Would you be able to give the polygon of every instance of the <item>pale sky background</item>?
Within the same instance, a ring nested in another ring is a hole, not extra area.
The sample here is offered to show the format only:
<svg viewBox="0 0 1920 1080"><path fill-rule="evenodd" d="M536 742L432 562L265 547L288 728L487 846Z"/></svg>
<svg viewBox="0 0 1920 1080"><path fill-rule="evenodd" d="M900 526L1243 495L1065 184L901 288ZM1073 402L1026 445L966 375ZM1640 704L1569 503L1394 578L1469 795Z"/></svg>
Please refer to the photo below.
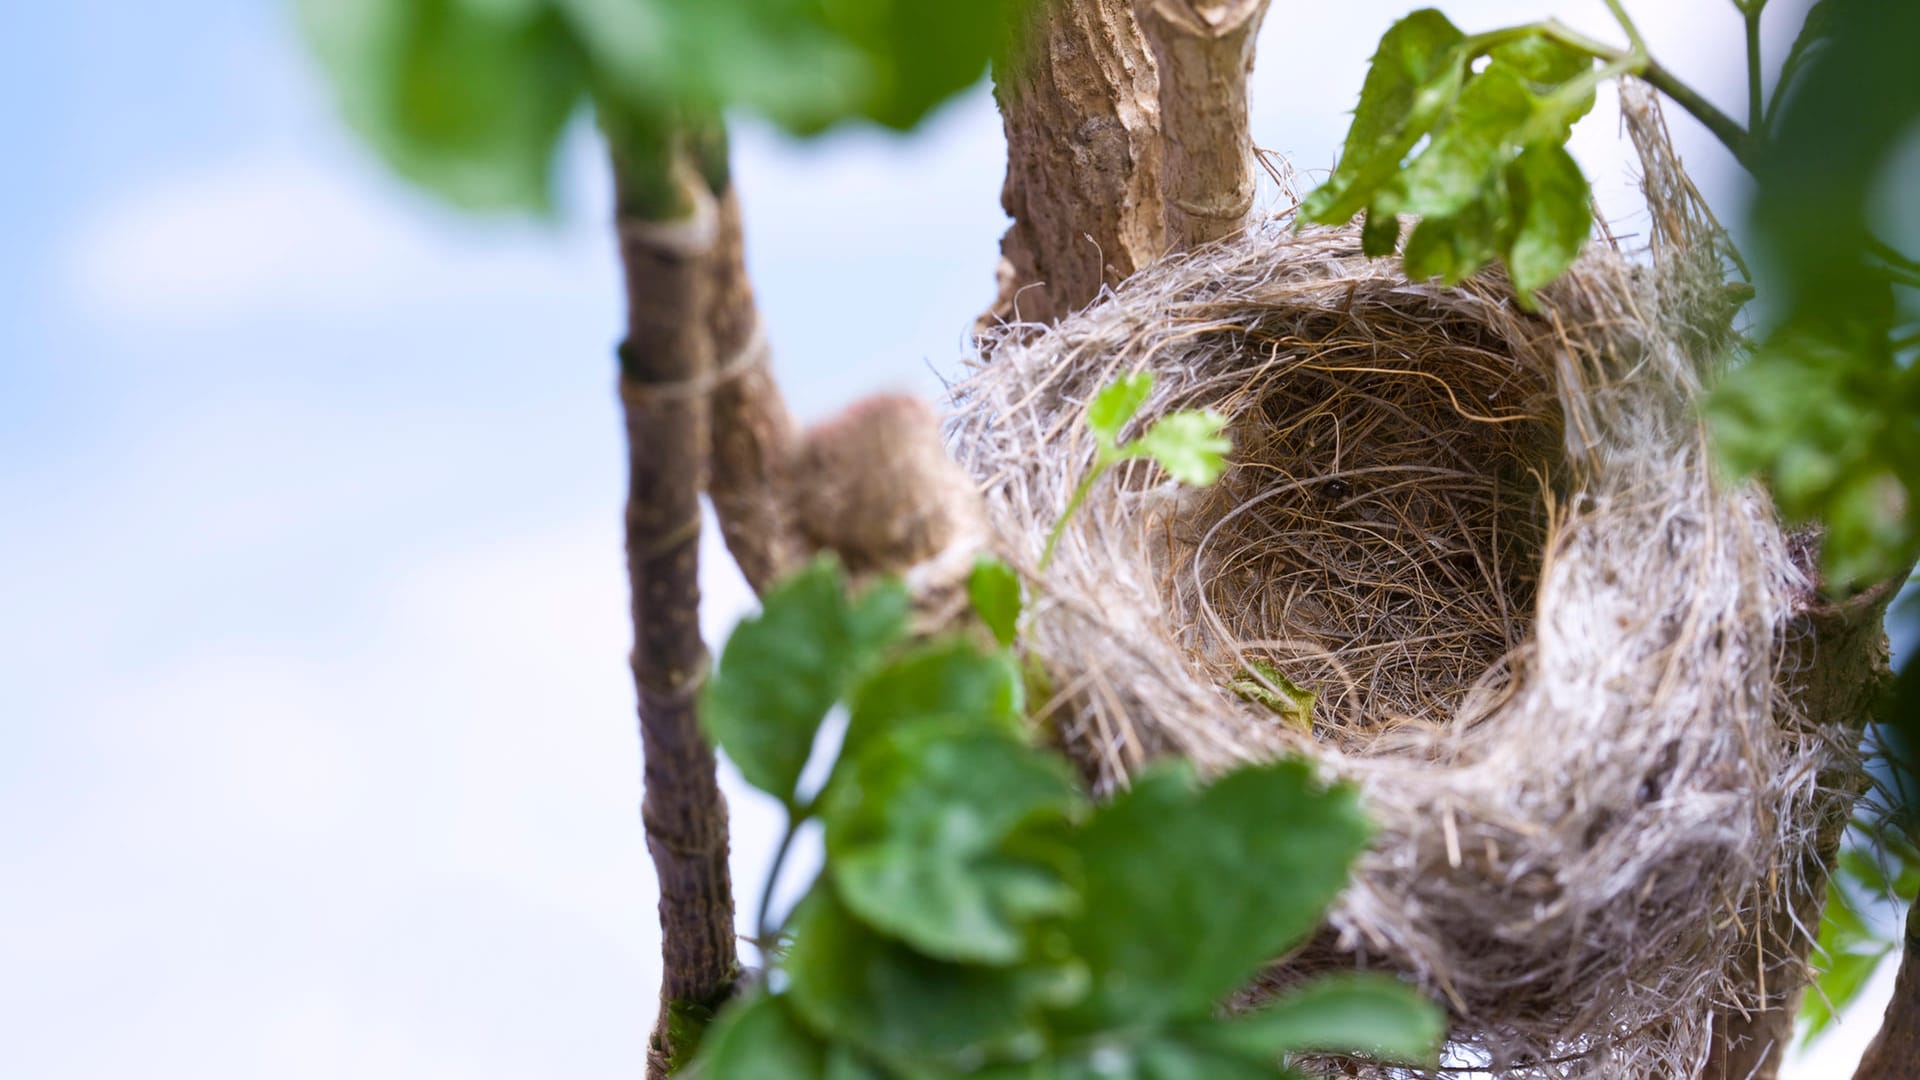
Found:
<svg viewBox="0 0 1920 1080"><path fill-rule="evenodd" d="M611 381L619 312L604 179L584 125L564 163L565 214L554 224L463 219L392 180L336 123L282 5L251 0L0 5L0 240L0 817L0 1073L25 1080L628 1077L637 1074L657 983L656 895L642 838L619 523L624 460ZM985 89L958 100L910 139L854 130L803 146L742 122L735 143L752 266L785 390L806 418L882 388L935 393L992 286L1003 148ZM1409 0L1280 3L1268 21L1253 97L1255 140L1309 170L1330 165L1373 43ZM1736 114L1743 97L1738 18L1725 0L1638 2L1654 52ZM1610 100L1575 136L1619 232L1637 227ZM1600 2L1452 0L1445 9L1470 31L1556 13L1596 36L1619 39ZM730 776L739 894L755 896L776 828L774 811ZM1842 1078L1878 1022L1873 1000L1791 1075ZM1677 114L1682 150L1718 206L1741 200L1729 159ZM719 555L707 561L707 628L715 643L750 600ZM1792 28L1779 19L1768 47L1778 57Z"/></svg>

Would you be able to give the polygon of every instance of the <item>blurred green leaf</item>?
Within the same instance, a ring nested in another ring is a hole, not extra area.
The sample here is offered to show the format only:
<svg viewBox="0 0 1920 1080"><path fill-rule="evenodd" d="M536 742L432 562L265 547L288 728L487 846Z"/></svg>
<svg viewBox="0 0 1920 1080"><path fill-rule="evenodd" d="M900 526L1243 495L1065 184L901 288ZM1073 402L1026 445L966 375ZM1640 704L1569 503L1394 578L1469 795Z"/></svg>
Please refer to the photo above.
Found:
<svg viewBox="0 0 1920 1080"><path fill-rule="evenodd" d="M832 889L818 884L795 912L790 928L794 939L784 964L795 1009L816 1032L832 1041L845 1042L885 1059L904 1059L930 1064L978 1056L1019 1041L1039 1038L1034 1013L1061 984L1029 969L954 964L926 956L865 926L843 906Z"/></svg>
<svg viewBox="0 0 1920 1080"><path fill-rule="evenodd" d="M1212 410L1175 412L1162 417L1153 423L1138 440L1122 448L1123 453L1141 454L1155 461L1176 481L1193 486L1207 487L1217 480L1226 467L1225 455L1232 450L1231 441L1222 434L1227 420Z"/></svg>
<svg viewBox="0 0 1920 1080"><path fill-rule="evenodd" d="M1086 895L1094 900L1067 927L1077 953L1087 961L1096 987L1094 997L1068 1019L1076 1027L1094 1029L1123 1017L1136 1024L1162 1018L1207 1016L1217 1002L1312 929L1345 882L1349 863L1363 849L1369 831L1353 788L1319 786L1304 763L1285 762L1236 770L1207 788L1196 785L1190 770L1176 765L1151 769L1098 813L1079 835Z"/></svg>
<svg viewBox="0 0 1920 1080"><path fill-rule="evenodd" d="M1817 0L1806 12L1801 27L1781 66L1766 113L1766 118L1769 124L1776 115L1781 102L1791 93L1800 73L1819 47L1827 42L1833 31L1832 8L1827 0Z"/></svg>
<svg viewBox="0 0 1920 1080"><path fill-rule="evenodd" d="M957 718L1013 734L1021 733L1023 686L1018 665L1001 650L988 651L963 638L949 638L922 645L874 671L857 684L848 697L850 716L841 761L856 760L870 740L920 722Z"/></svg>
<svg viewBox="0 0 1920 1080"><path fill-rule="evenodd" d="M1086 419L1088 428L1102 448L1112 448L1118 445L1120 432L1138 411L1150 395L1154 384L1154 377L1151 371L1139 371L1118 377L1100 390L1088 404Z"/></svg>
<svg viewBox="0 0 1920 1080"><path fill-rule="evenodd" d="M727 1007L718 1022L709 1031L700 1052L694 1062L691 1075L704 1080L728 1080L751 1077L780 1077L786 1080L829 1080L825 1073L826 1050L792 1015L785 999L761 994Z"/></svg>
<svg viewBox="0 0 1920 1080"><path fill-rule="evenodd" d="M1275 1060L1285 1052L1363 1053L1375 1059L1413 1065L1435 1066L1446 1026L1443 1012L1411 988L1385 976L1358 974L1320 978L1260 1009L1194 1029L1192 1040L1255 1060Z"/></svg>
<svg viewBox="0 0 1920 1080"><path fill-rule="evenodd" d="M1828 319L1793 321L1773 332L1752 358L1718 384L1705 406L1718 458L1735 473L1765 473L1779 507L1793 520L1821 520L1827 528L1821 556L1828 581L1836 587L1873 582L1899 568L1920 542L1913 502L1920 493L1920 372L1896 364L1887 356L1885 312L1850 323Z"/></svg>
<svg viewBox="0 0 1920 1080"><path fill-rule="evenodd" d="M983 556L976 563L969 577L968 592L972 607L1002 647L1010 647L1015 641L1022 604L1022 586L1018 574L1005 561Z"/></svg>
<svg viewBox="0 0 1920 1080"><path fill-rule="evenodd" d="M848 910L871 926L937 959L1007 965L1022 958L1030 925L1036 918L1067 913L1077 905L1078 894L1062 876L1064 827L1082 803L1064 761L1024 744L997 727L982 729L974 722L925 723L875 739L831 789L824 808L828 869ZM1027 859L1007 845L1014 833L1055 833L1051 860Z"/></svg>
<svg viewBox="0 0 1920 1080"><path fill-rule="evenodd" d="M1338 165L1326 183L1311 193L1300 209L1305 220L1342 225L1369 204L1374 190L1398 173L1404 157L1432 127L1453 97L1465 75L1464 35L1436 9L1422 9L1395 23L1382 38L1373 57Z"/></svg>
<svg viewBox="0 0 1920 1080"><path fill-rule="evenodd" d="M1014 46L1028 0L702 0L299 0L304 29L332 79L347 118L401 174L466 208L544 208L549 204L552 161L565 125L590 94L628 130L669 131L689 115L716 116L729 109L746 109L793 133L812 134L853 119L909 130L945 100L981 79L991 57Z"/></svg>
<svg viewBox="0 0 1920 1080"><path fill-rule="evenodd" d="M552 160L568 121L585 99L588 76L567 24L553 8L540 0L299 0L301 23L335 90L345 117L399 173L467 209L548 208Z"/></svg>
<svg viewBox="0 0 1920 1080"><path fill-rule="evenodd" d="M844 575L836 561L823 558L773 587L764 598L761 613L742 621L727 641L713 679L703 694L701 715L708 731L750 783L792 806L796 802L799 777L810 755L821 721L841 696L904 631L909 603L904 586L892 581L875 584L859 595L849 598Z"/></svg>

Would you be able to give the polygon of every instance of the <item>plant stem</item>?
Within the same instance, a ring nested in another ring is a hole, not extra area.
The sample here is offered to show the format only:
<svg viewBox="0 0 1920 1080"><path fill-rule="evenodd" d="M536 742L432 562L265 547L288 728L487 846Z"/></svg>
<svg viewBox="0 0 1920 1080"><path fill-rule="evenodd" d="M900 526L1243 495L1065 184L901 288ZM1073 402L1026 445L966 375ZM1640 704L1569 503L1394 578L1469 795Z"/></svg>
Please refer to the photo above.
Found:
<svg viewBox="0 0 1920 1080"><path fill-rule="evenodd" d="M1057 545L1070 521L1089 493L1092 486L1111 464L1103 455L1077 486L1050 533L1037 568L1043 573L1049 565Z"/></svg>
<svg viewBox="0 0 1920 1080"><path fill-rule="evenodd" d="M1749 132L1693 89L1681 81L1657 62L1649 58L1644 69L1639 73L1642 78L1665 94L1698 120L1731 152L1739 163L1752 174L1758 165Z"/></svg>
<svg viewBox="0 0 1920 1080"><path fill-rule="evenodd" d="M1764 104L1762 90L1761 14L1765 6L1765 0L1754 3L1744 3L1740 5L1744 20L1747 57L1749 110L1748 127L1751 132L1761 130L1764 123Z"/></svg>
<svg viewBox="0 0 1920 1080"><path fill-rule="evenodd" d="M761 952L763 968L771 966L771 957L779 932L784 926L784 920L777 924L770 921L771 906L775 889L791 847L805 817L798 811L790 809L786 828L776 850L760 895L757 913L757 944Z"/></svg>
<svg viewBox="0 0 1920 1080"><path fill-rule="evenodd" d="M1639 30L1624 8L1621 0L1606 0L1607 5L1627 35L1632 49L1645 55L1648 51Z"/></svg>

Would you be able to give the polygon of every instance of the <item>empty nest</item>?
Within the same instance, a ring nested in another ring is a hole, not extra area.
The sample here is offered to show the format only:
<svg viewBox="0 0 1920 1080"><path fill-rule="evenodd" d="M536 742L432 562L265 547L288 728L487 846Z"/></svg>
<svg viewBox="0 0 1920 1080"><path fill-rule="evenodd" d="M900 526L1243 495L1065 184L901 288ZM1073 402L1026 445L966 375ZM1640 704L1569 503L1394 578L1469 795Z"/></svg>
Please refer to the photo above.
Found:
<svg viewBox="0 0 1920 1080"><path fill-rule="evenodd" d="M1717 258L1691 203L1653 198L1654 249L1636 260L1598 244L1527 313L1495 273L1452 287L1406 281L1394 261L1362 257L1357 230L1270 223L1232 241L1162 262L1053 328L1008 327L954 394L949 441L984 491L1001 548L1038 580L1024 644L1053 674L1050 728L1098 790L1110 790L1152 758L1176 754L1209 771L1292 753L1361 786L1379 834L1320 938L1273 971L1264 991L1328 967L1392 970L1430 990L1452 1013L1449 1075L1684 1077L1706 1061L1712 1013L1751 1007L1757 989L1732 962L1773 920L1816 834L1846 810L1831 778L1849 767L1844 741L1798 715L1785 658L1806 582L1762 493L1715 479L1693 403L1732 341ZM1137 426L1176 409L1213 408L1227 417L1235 446L1228 473L1210 490L1179 488L1146 461L1121 466L1095 488L1042 573L1040 547L1095 453L1083 419L1088 399L1116 376L1140 369L1157 377ZM1275 676L1315 695L1306 723L1244 691Z"/></svg>

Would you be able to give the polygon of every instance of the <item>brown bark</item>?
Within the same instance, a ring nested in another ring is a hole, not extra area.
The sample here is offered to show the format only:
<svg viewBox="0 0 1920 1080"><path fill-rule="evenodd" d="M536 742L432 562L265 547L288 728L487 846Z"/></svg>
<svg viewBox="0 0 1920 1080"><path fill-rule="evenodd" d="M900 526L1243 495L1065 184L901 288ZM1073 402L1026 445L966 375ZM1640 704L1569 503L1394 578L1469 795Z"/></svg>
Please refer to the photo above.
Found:
<svg viewBox="0 0 1920 1080"><path fill-rule="evenodd" d="M1772 1080L1776 1076L1808 983L1809 932L1819 925L1829 876L1856 797L1862 793L1865 779L1852 769L1837 769L1818 778L1820 789L1831 793L1834 806L1792 880L1788 901L1733 963L1733 972L1751 975L1751 987L1762 996L1762 1007L1746 1015L1731 1011L1717 1016L1714 1044L1703 1076L1712 1080ZM1857 733L1863 729L1890 675L1884 616L1898 588L1895 581L1884 583L1844 601L1828 603L1810 595L1784 662L1792 677L1788 689L1812 725L1842 725Z"/></svg>
<svg viewBox="0 0 1920 1080"><path fill-rule="evenodd" d="M1892 998L1887 1008L1880 1030L1863 1055L1853 1080L1909 1080L1920 1075L1920 954L1920 903L1909 907L1901 962Z"/></svg>
<svg viewBox="0 0 1920 1080"><path fill-rule="evenodd" d="M1049 322L1086 304L1105 286L1116 284L1164 252L1158 86L1154 61L1135 20L1131 0L1044 0L1034 5L1014 58L994 73L1009 153L1002 202L1013 223L1003 238L999 297L985 319Z"/></svg>
<svg viewBox="0 0 1920 1080"><path fill-rule="evenodd" d="M718 367L711 403L713 423L712 470L708 494L730 553L756 594L798 567L806 555L779 485L779 475L794 453L798 437L794 422L770 370L770 353L746 272L739 202L730 184L718 195L718 236L713 258L707 322Z"/></svg>
<svg viewBox="0 0 1920 1080"><path fill-rule="evenodd" d="M1181 252L1235 233L1243 226L1256 196L1246 90L1257 37L1269 0L1137 0L1138 21L1155 55L1159 78L1158 101L1165 141L1163 192L1167 249Z"/></svg>
<svg viewBox="0 0 1920 1080"><path fill-rule="evenodd" d="M717 210L702 181L688 168L679 187L692 214L678 220L645 221L623 197L618 224L628 303L627 336L621 351L620 392L628 441L630 478L626 515L626 542L635 638L631 661L637 694L644 767L643 822L659 885L663 949L662 1002L649 1049L649 1077L664 1077L677 1052L668 1035L669 1005L714 1005L729 993L737 971L725 801L717 785L714 755L699 727L695 702L710 665L698 624L699 496L708 476L709 418L705 384L712 376L713 350L701 313L712 282L711 261L718 235Z"/></svg>

